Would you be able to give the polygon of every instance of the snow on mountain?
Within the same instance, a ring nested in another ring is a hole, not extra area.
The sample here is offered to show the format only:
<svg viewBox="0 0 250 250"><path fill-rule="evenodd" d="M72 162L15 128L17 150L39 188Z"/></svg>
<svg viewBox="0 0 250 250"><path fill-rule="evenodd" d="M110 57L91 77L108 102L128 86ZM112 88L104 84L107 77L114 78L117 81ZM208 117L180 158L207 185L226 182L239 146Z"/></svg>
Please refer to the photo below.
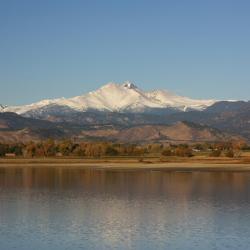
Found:
<svg viewBox="0 0 250 250"><path fill-rule="evenodd" d="M83 95L70 98L62 98L46 100L31 104L22 106L1 107L1 112L14 112L18 114L27 114L30 112L40 112L48 109L48 107L63 107L75 111L85 111L92 110L116 112L143 112L149 109L161 109L172 108L184 111L192 109L197 110L202 110L207 107L210 106L216 102L215 100L197 100L185 97L179 96L164 90L157 90L149 92L146 92L140 89L131 82L126 82L119 84L111 82L96 90ZM60 109L62 113L65 109Z"/></svg>
<svg viewBox="0 0 250 250"><path fill-rule="evenodd" d="M155 100L157 102L158 102L164 106L174 107L176 108L184 111L188 109L201 110L202 110L209 106L213 105L216 101L214 100L201 100L193 99L186 97L176 95L168 91L164 90L156 90L154 91L146 93L148 97Z"/></svg>

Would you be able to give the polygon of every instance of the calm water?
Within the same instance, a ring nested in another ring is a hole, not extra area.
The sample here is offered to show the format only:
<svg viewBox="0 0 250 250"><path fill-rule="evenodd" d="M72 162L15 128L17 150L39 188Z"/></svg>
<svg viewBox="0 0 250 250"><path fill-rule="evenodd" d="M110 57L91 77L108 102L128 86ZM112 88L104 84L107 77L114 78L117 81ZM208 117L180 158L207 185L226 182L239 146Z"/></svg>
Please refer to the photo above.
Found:
<svg viewBox="0 0 250 250"><path fill-rule="evenodd" d="M217 249L221 250L226 249L250 249L250 173L183 173L152 171L118 172L82 170L78 169L52 168L26 168L8 169L0 168L0 250L7 250L15 249L22 250L29 250L49 249L53 250L76 249L191 249Z"/></svg>

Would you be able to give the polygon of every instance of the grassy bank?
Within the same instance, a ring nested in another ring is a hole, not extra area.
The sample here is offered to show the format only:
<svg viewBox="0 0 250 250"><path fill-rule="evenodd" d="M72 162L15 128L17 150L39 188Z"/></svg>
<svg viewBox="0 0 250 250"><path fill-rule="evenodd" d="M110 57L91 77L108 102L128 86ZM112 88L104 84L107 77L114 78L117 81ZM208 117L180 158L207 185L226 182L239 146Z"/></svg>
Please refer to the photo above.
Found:
<svg viewBox="0 0 250 250"><path fill-rule="evenodd" d="M203 156L196 156L194 157L167 157L163 158L155 157L115 157L91 158L71 158L67 157L53 158L4 158L0 159L0 167L46 167L81 168L121 170L130 170L145 169L158 170L181 171L250 171L250 156L244 156L237 158L215 157L215 158Z"/></svg>

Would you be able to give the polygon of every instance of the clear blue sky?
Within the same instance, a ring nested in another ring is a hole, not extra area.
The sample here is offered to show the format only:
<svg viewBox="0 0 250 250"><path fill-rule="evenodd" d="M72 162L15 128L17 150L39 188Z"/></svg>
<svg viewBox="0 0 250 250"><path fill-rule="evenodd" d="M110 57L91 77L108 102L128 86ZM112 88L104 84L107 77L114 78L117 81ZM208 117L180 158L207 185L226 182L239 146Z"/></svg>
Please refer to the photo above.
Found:
<svg viewBox="0 0 250 250"><path fill-rule="evenodd" d="M141 88L146 89L165 88L187 96L198 98L237 99L250 99L250 0L174 0L170 1L106 0L0 0L0 103L7 104L22 104L40 100L44 98L67 97L78 95L97 88L109 81L121 82L125 80L131 80Z"/></svg>

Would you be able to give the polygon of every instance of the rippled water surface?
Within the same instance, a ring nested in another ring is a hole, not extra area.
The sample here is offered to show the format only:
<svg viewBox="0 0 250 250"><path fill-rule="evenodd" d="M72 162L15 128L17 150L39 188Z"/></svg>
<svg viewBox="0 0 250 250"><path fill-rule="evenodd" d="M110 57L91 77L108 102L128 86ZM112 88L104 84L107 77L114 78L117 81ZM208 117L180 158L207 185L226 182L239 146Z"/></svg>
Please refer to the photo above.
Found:
<svg viewBox="0 0 250 250"><path fill-rule="evenodd" d="M196 249L203 250L217 249L221 250L226 249L250 249L250 173L190 173L155 171L127 171L119 172L62 168L30 168L0 168L0 250L7 250L15 249L22 250L30 250L49 249L53 250L76 249L168 249Z"/></svg>

